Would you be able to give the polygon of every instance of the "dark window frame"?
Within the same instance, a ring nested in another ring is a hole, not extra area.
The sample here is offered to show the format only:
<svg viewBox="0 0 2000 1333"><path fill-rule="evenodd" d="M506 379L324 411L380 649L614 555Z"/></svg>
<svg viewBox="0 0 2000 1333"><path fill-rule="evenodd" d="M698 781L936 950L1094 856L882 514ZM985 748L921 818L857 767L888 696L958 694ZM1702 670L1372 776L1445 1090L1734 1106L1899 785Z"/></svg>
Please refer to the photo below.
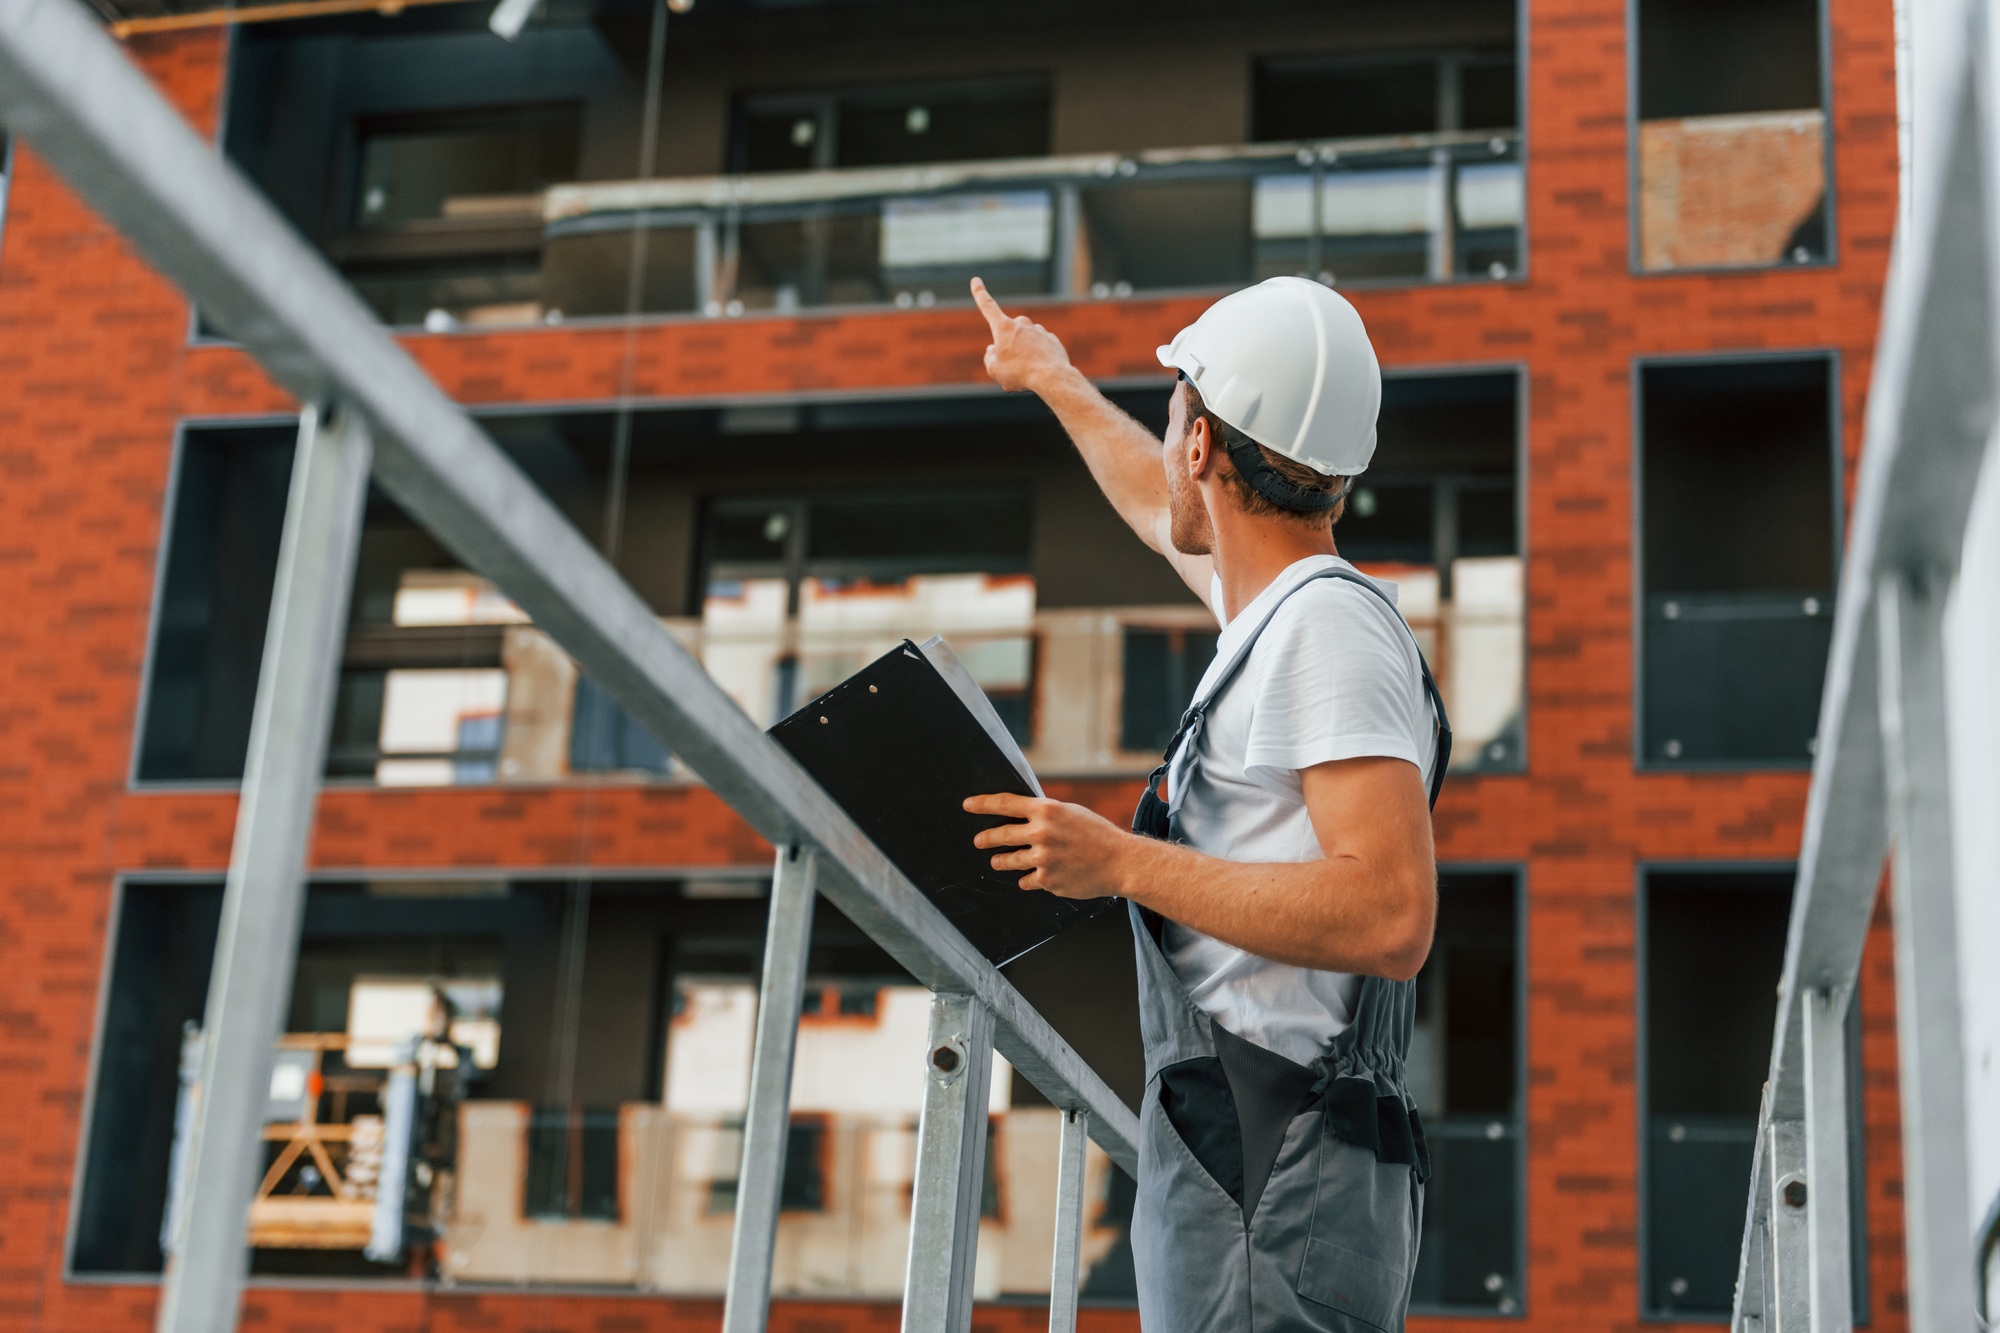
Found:
<svg viewBox="0 0 2000 1333"><path fill-rule="evenodd" d="M1440 878L1454 874L1507 875L1513 879L1514 946L1514 1062L1515 1102L1511 1115L1503 1120L1509 1127L1508 1138L1514 1146L1515 1234L1514 1272L1522 1287L1515 1295L1516 1309L1504 1312L1488 1307L1411 1302L1410 1311L1413 1315L1524 1321L1530 1314L1528 1296L1530 1226L1528 1152L1530 1084L1529 961L1529 867L1525 861L1441 861L1437 867Z"/></svg>
<svg viewBox="0 0 2000 1333"><path fill-rule="evenodd" d="M1047 73L981 75L957 80L894 81L796 89L741 89L729 97L728 118L727 171L733 175L747 172L746 118L755 114L796 114L816 119L819 127L812 148L813 164L804 170L839 170L841 108L843 103L873 100L998 100L1005 92L1039 93L1047 99L1050 132L1047 155L1054 151L1055 80ZM983 97L966 98L967 89L976 89ZM939 158L942 163L961 159Z"/></svg>
<svg viewBox="0 0 2000 1333"><path fill-rule="evenodd" d="M1515 67L1515 125L1504 127L1476 126L1472 129L1522 133L1526 127L1522 49L1518 32L1510 49L1456 46L1300 55L1252 56L1249 84L1250 97L1246 112L1246 135L1250 142L1293 142L1269 133L1264 123L1263 84L1267 77L1335 71L1363 72L1373 69L1426 64L1433 66L1436 127L1431 133L1451 133L1463 128L1463 74L1468 67Z"/></svg>
<svg viewBox="0 0 2000 1333"><path fill-rule="evenodd" d="M1656 875L1792 873L1796 882L1796 861L1746 859L1709 861L1641 860L1634 866L1634 1063L1636 1239L1637 1243L1637 1318L1646 1324L1729 1324L1729 1315L1683 1311L1663 1312L1650 1308L1651 1247L1649 1241L1650 1120L1647 919L1650 879ZM1852 994L1847 1022L1849 1164L1851 1201L1850 1238L1854 1323L1858 1328L1872 1324L1867 1209L1868 1188L1860 1030L1859 989Z"/></svg>
<svg viewBox="0 0 2000 1333"><path fill-rule="evenodd" d="M1846 489L1845 424L1842 411L1843 352L1833 345L1809 345L1804 347L1634 357L1629 364L1630 406L1631 579L1629 591L1631 612L1630 644L1633 667L1631 741L1634 772L1809 772L1813 759L1778 761L1649 760L1644 724L1646 692L1645 653L1646 588L1644 503L1645 485L1644 373L1648 367L1703 366L1822 359L1828 366L1828 416L1833 584L1836 593L1840 583L1846 543Z"/></svg>
<svg viewBox="0 0 2000 1333"><path fill-rule="evenodd" d="M1640 113L1640 52L1639 11L1643 0L1625 0L1627 170L1628 192L1628 273L1639 278L1668 279L1681 275L1758 272L1774 269L1791 270L1833 269L1840 266L1839 183L1836 171L1833 54L1828 0L1815 0L1816 8L1824 164L1825 194L1823 206L1826 241L1824 254L1803 262L1777 262L1765 264L1693 266L1649 270L1642 265L1640 200L1642 185L1639 137Z"/></svg>

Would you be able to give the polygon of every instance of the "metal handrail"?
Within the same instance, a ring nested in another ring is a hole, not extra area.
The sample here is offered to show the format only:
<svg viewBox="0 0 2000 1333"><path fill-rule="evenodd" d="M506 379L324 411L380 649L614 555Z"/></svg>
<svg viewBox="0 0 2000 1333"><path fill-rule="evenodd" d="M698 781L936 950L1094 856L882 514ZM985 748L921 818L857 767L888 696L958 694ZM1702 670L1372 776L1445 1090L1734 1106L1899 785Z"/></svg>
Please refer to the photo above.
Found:
<svg viewBox="0 0 2000 1333"><path fill-rule="evenodd" d="M1127 153L1095 153L889 167L830 168L804 171L575 183L552 186L543 197L542 218L555 229L566 220L594 214L738 208L943 194L969 189L1175 178L1210 178L1231 174L1256 174L1287 167L1383 166L1398 156L1423 166L1437 149L1469 157L1503 155L1520 147L1521 134L1511 129L1166 148Z"/></svg>
<svg viewBox="0 0 2000 1333"><path fill-rule="evenodd" d="M1942 632L1944 603L1961 559L1971 500L1995 419L1994 360L1999 343L1989 252L1995 222L1981 190L1994 124L1968 90L1988 47L1964 0L1939 5L1940 48L1953 54L1920 89L1927 102L1916 124L1938 167L1918 177L1908 227L1899 228L1870 393L1860 474L1837 603L1769 1071L1760 1112L1732 1323L1738 1333L1839 1333L1852 1327L1845 1017L1854 997L1866 932L1891 848L1911 1328L1921 1333L1972 1328L1972 1275L1964 1181L1965 1133L1960 1046Z"/></svg>
<svg viewBox="0 0 2000 1333"><path fill-rule="evenodd" d="M967 1326L984 1133L946 1134L983 1095L987 1051L997 1049L1065 1114L1065 1134L1088 1132L1124 1170L1137 1169L1137 1122L1130 1109L788 756L735 706L602 557L391 337L323 259L177 113L74 0L12 0L0 6L0 117L308 409L304 413L204 1031L200 1107L189 1146L186 1225L169 1260L158 1326L203 1333L236 1325L246 1264L243 1230L270 1063L290 985L309 840L356 543L370 475L470 568L490 578L620 703L778 849L766 985L787 984L779 931L798 929L797 904L821 892L936 995L905 1311L940 1311L948 1329ZM730 1302L731 1329L762 1327L769 1253L741 1228L776 1216L776 1176L751 1174L769 1199L739 1195L740 1223ZM760 1038L753 1081L774 1089L752 1111L752 1125L770 1119L780 1055L787 1068L796 1004ZM1057 1228L1073 1259L1082 1195L1070 1189ZM767 1149L746 1139L745 1160L782 1154L782 1136ZM753 1274L761 1247L765 1289L748 1289Z"/></svg>

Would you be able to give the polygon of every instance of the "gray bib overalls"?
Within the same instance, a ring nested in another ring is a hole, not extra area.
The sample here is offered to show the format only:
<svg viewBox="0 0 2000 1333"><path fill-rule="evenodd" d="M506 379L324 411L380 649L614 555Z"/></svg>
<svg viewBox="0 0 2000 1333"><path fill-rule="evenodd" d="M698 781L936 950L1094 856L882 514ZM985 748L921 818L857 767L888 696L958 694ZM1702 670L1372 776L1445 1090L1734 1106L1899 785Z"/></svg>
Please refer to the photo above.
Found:
<svg viewBox="0 0 2000 1333"><path fill-rule="evenodd" d="M1131 903L1148 1082L1140 1118L1140 1168L1132 1241L1143 1333L1303 1333L1308 1330L1402 1330L1414 1275L1428 1159L1419 1118L1403 1079L1415 1008L1415 983L1364 977L1351 1023L1306 1067L1226 1031L1193 1004L1161 949L1159 916ZM1203 720L1277 610L1275 605L1185 716L1134 817L1134 832L1173 840L1173 821L1158 789L1182 740L1189 743L1188 773L1198 761ZM1427 664L1422 678L1440 729L1429 800L1434 806L1449 757L1451 731ZM1345 569L1328 569L1304 579L1290 591L1327 576L1351 581L1382 597L1374 586Z"/></svg>

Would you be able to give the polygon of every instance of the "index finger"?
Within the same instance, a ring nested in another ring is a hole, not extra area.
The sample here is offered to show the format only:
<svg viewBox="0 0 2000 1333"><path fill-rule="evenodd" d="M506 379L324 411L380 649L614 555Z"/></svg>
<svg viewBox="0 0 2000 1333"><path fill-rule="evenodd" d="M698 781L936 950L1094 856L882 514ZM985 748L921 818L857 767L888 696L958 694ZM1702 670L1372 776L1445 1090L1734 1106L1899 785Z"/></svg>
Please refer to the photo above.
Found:
<svg viewBox="0 0 2000 1333"><path fill-rule="evenodd" d="M973 814L989 814L1023 818L1032 817L1035 807L1035 798L1011 793L996 793L969 797L963 801L962 808Z"/></svg>
<svg viewBox="0 0 2000 1333"><path fill-rule="evenodd" d="M986 319L991 330L997 335L1008 317L1004 311L990 294L981 278L973 277L970 284L971 292L977 306Z"/></svg>

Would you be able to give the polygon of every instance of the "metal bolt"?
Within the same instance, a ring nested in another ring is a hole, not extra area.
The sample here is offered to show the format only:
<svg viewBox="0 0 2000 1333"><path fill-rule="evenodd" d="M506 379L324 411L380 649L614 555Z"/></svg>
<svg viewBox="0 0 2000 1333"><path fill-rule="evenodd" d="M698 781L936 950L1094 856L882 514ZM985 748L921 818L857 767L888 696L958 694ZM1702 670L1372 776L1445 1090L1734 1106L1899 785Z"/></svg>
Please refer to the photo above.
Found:
<svg viewBox="0 0 2000 1333"><path fill-rule="evenodd" d="M1789 1207L1796 1209L1805 1207L1808 1196L1808 1189L1804 1180L1795 1177L1782 1182L1781 1193L1784 1203Z"/></svg>
<svg viewBox="0 0 2000 1333"><path fill-rule="evenodd" d="M931 1052L931 1062L934 1068L942 1073L949 1074L955 1071L960 1063L960 1053L950 1045L940 1045Z"/></svg>
<svg viewBox="0 0 2000 1333"><path fill-rule="evenodd" d="M868 688L870 693L873 694L879 693L879 690L877 686L871 684Z"/></svg>
<svg viewBox="0 0 2000 1333"><path fill-rule="evenodd" d="M829 724L829 719L823 715L819 717L820 724L824 725Z"/></svg>

